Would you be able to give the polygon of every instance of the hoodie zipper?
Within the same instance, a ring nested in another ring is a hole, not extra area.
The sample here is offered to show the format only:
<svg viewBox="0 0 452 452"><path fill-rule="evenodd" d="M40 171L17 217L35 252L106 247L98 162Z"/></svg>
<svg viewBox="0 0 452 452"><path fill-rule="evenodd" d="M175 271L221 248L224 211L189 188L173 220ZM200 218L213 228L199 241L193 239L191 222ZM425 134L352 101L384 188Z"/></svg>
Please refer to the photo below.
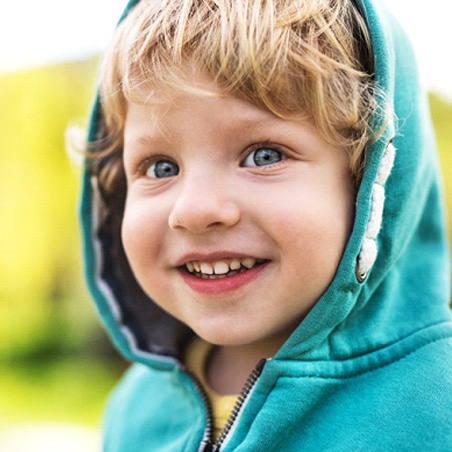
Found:
<svg viewBox="0 0 452 452"><path fill-rule="evenodd" d="M232 411L225 425L220 434L219 438L215 443L213 440L213 413L211 404L207 394L203 386L196 375L188 369L185 370L194 383L200 395L206 411L207 417L206 426L203 439L197 452L218 452L224 444L227 437L231 431L238 419L241 411L248 397L262 372L267 360L261 359L249 376L239 395Z"/></svg>
<svg viewBox="0 0 452 452"><path fill-rule="evenodd" d="M213 412L210 400L207 393L198 377L189 369L189 368L185 368L183 369L192 381L197 391L201 398L206 414L206 425L203 438L199 448L197 452L208 452L212 450L213 426Z"/></svg>

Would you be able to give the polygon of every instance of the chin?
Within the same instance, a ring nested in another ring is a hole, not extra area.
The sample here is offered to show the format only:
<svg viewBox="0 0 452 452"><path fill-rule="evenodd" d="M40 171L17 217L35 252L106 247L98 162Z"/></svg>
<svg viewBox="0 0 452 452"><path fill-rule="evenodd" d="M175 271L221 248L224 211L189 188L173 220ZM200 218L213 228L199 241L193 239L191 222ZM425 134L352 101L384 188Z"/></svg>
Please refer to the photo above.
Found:
<svg viewBox="0 0 452 452"><path fill-rule="evenodd" d="M199 328L194 330L197 335L202 339L214 345L221 346L240 346L249 345L255 342L259 342L259 338L257 338L250 336L249 331L237 331L232 329L230 325L223 328L216 327L210 328Z"/></svg>

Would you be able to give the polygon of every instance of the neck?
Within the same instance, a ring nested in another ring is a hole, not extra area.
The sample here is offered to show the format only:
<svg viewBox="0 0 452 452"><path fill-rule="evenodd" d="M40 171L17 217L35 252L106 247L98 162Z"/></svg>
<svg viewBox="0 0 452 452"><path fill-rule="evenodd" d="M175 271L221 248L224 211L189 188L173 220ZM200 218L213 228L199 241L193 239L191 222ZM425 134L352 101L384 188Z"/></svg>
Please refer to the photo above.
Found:
<svg viewBox="0 0 452 452"><path fill-rule="evenodd" d="M215 347L210 356L206 368L206 376L210 386L214 390L221 395L239 394L242 389L244 384L254 368L262 358L270 358L275 354L282 344L278 341L268 340L264 345L262 342L236 346L221 346Z"/></svg>

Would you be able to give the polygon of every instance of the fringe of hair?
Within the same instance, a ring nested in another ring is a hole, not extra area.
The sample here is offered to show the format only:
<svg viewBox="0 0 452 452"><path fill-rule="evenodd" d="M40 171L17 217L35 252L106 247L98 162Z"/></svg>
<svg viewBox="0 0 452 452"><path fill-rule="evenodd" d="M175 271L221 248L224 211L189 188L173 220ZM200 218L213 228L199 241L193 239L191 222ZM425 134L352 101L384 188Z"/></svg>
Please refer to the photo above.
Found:
<svg viewBox="0 0 452 452"><path fill-rule="evenodd" d="M104 58L100 75L101 100L106 128L99 135L100 141L93 144L95 158L105 159L96 165L96 172L107 190L120 178L122 141L127 102L136 101L152 104L162 101L162 93L180 90L195 93L200 89L193 84L193 74L200 73L209 75L225 94L231 94L286 119L311 117L320 132L329 142L343 146L350 156L351 171L358 183L363 169L366 146L381 133L388 117L386 109L377 100L382 98L373 80L373 57L370 37L364 19L352 0L141 0L120 25ZM377 130L371 129L371 117L376 114L382 117Z"/></svg>

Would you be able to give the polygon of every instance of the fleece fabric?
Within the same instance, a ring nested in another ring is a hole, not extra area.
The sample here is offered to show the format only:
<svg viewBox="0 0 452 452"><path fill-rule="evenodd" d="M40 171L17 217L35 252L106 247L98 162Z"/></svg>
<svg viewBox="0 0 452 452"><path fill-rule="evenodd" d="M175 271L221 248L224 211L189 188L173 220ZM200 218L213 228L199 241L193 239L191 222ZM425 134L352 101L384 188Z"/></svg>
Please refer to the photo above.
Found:
<svg viewBox="0 0 452 452"><path fill-rule="evenodd" d="M395 113L381 138L369 148L365 172L357 197L354 228L335 277L327 291L274 357L265 364L221 449L225 451L452 451L452 319L449 307L451 273L435 141L425 96L420 87L413 51L403 31L378 0L360 0L373 42L377 83L383 90ZM104 450L110 452L186 451L209 450L209 413L195 380L179 361L180 349L190 336L189 331L154 305L139 289L131 276L118 279L118 274L126 272L112 256L112 243L116 238L103 226L95 182L87 171L84 177L81 212L87 280L101 318L113 341L123 355L134 363L112 395L106 412ZM91 121L90 140L96 139L102 116L101 106L96 102ZM132 0L125 13L137 3Z"/></svg>

